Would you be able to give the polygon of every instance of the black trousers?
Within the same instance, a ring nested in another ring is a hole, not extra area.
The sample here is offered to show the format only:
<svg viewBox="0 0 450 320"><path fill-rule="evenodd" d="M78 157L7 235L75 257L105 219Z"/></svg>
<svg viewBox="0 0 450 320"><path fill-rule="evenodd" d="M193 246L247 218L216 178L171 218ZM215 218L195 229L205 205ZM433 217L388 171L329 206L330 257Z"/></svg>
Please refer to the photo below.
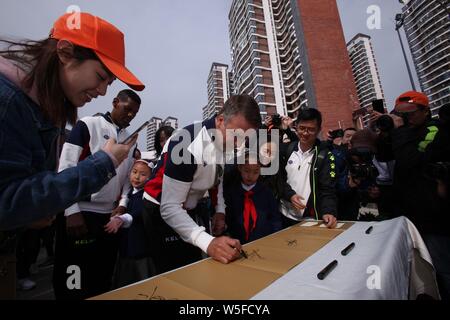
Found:
<svg viewBox="0 0 450 320"><path fill-rule="evenodd" d="M45 227L44 229L40 230L40 237L42 240L44 246L45 246L47 254L47 257L53 257L54 255L54 248L55 234L55 230L56 226L54 221L51 226Z"/></svg>
<svg viewBox="0 0 450 320"><path fill-rule="evenodd" d="M36 262L40 249L40 236L39 238L40 230L28 229L19 234L18 243L16 254L17 260L17 278L19 279L28 278L30 275L30 268L32 264Z"/></svg>
<svg viewBox="0 0 450 320"><path fill-rule="evenodd" d="M160 206L148 200L144 199L144 208L143 217L146 233L147 241L149 241L151 249L151 253L155 267L156 274L160 274L186 265L198 261L202 258L200 249L182 240L179 236L162 218L160 212ZM200 208L188 212L194 219Z"/></svg>
<svg viewBox="0 0 450 320"><path fill-rule="evenodd" d="M56 226L55 261L54 266L53 281L54 291L56 299L70 300L77 299L84 299L104 293L111 290L112 286L112 278L118 251L118 239L117 235L109 234L104 231L104 226L110 221L110 215L91 212L82 212L88 231L87 235L80 239L73 238L68 236L66 230L66 219L62 213L57 217ZM73 276L75 272L68 270L69 266L78 266L80 271L81 288L79 289L68 286L69 277Z"/></svg>

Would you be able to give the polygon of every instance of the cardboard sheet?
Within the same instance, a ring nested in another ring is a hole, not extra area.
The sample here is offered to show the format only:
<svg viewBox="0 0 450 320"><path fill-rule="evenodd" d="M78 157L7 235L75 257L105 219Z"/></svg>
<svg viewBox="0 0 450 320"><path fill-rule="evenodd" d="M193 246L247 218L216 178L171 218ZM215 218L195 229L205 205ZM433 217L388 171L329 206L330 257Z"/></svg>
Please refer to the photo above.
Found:
<svg viewBox="0 0 450 320"><path fill-rule="evenodd" d="M248 299L256 292L258 292L280 277L282 274L247 267L234 263L226 265L210 259L198 263L165 275L168 278L185 286L193 289L215 299Z"/></svg>
<svg viewBox="0 0 450 320"><path fill-rule="evenodd" d="M102 300L109 299L157 300L181 299L185 300L216 299L222 300L233 299L249 299L302 262L350 227L353 223L346 223L339 229L331 229L320 227L320 222L314 226L303 227L299 224L248 244L243 247L249 259L242 258L226 265L210 259L204 260L194 264L150 279L145 281L92 298Z"/></svg>
<svg viewBox="0 0 450 320"><path fill-rule="evenodd" d="M179 283L173 281L162 276L160 276L137 284L114 291L109 292L99 296L92 298L92 300L186 300L190 299L195 300L211 300L212 298L206 295L196 291L191 288L186 287Z"/></svg>

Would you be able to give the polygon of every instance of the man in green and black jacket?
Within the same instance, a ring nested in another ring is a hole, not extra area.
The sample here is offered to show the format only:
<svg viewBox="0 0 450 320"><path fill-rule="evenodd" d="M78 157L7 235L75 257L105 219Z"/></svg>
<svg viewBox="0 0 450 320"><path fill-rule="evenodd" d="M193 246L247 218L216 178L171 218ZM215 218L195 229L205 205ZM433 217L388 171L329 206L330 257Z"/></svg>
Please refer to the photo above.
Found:
<svg viewBox="0 0 450 320"><path fill-rule="evenodd" d="M397 200L397 214L406 216L417 226L427 246L433 261L442 298L450 300L450 229L448 225L450 208L448 199L448 195L439 194L439 180L446 179L445 174L449 170L443 170L442 178L429 170L431 166L436 165L440 162L450 162L450 145L449 130L439 121L431 119L428 96L420 92L410 91L402 94L396 100L393 118L395 127L391 134L392 142L392 149L395 161L394 180L394 195Z"/></svg>
<svg viewBox="0 0 450 320"><path fill-rule="evenodd" d="M316 138L321 131L322 115L317 109L310 108L301 110L297 118L296 129L299 140L280 147L280 195L281 201L280 210L283 214L283 223L284 227L290 226L304 219L311 218L317 220L323 220L329 228L334 228L336 224L337 200L335 187L336 183L336 168L334 156L328 148L326 143L322 143Z"/></svg>

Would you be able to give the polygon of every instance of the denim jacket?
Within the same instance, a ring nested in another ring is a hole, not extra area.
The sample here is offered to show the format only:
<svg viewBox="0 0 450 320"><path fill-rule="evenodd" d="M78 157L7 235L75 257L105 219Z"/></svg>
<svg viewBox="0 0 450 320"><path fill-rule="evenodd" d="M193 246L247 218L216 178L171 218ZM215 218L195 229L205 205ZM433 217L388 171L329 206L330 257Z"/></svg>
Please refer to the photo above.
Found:
<svg viewBox="0 0 450 320"><path fill-rule="evenodd" d="M10 230L23 227L35 221L62 211L74 203L98 191L116 174L112 160L105 152L99 151L81 162L75 167L56 173L56 146L59 129L43 117L38 105L34 102L20 89L0 73L0 230Z"/></svg>

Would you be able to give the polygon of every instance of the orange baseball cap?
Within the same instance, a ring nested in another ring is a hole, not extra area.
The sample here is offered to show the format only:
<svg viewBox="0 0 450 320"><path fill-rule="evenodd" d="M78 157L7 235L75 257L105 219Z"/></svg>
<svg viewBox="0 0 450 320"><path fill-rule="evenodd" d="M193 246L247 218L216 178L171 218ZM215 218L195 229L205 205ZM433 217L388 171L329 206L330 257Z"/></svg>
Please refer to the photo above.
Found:
<svg viewBox="0 0 450 320"><path fill-rule="evenodd" d="M395 111L400 112L413 112L417 110L419 105L426 108L429 108L429 100L427 96L423 93L414 91L407 91L399 96L396 100L395 105Z"/></svg>
<svg viewBox="0 0 450 320"><path fill-rule="evenodd" d="M93 50L101 61L109 70L115 76L134 90L141 91L145 88L145 85L125 67L125 53L124 36L122 32L110 23L100 18L84 12L68 13L62 16L55 22L50 34L50 38L69 41L76 45Z"/></svg>

